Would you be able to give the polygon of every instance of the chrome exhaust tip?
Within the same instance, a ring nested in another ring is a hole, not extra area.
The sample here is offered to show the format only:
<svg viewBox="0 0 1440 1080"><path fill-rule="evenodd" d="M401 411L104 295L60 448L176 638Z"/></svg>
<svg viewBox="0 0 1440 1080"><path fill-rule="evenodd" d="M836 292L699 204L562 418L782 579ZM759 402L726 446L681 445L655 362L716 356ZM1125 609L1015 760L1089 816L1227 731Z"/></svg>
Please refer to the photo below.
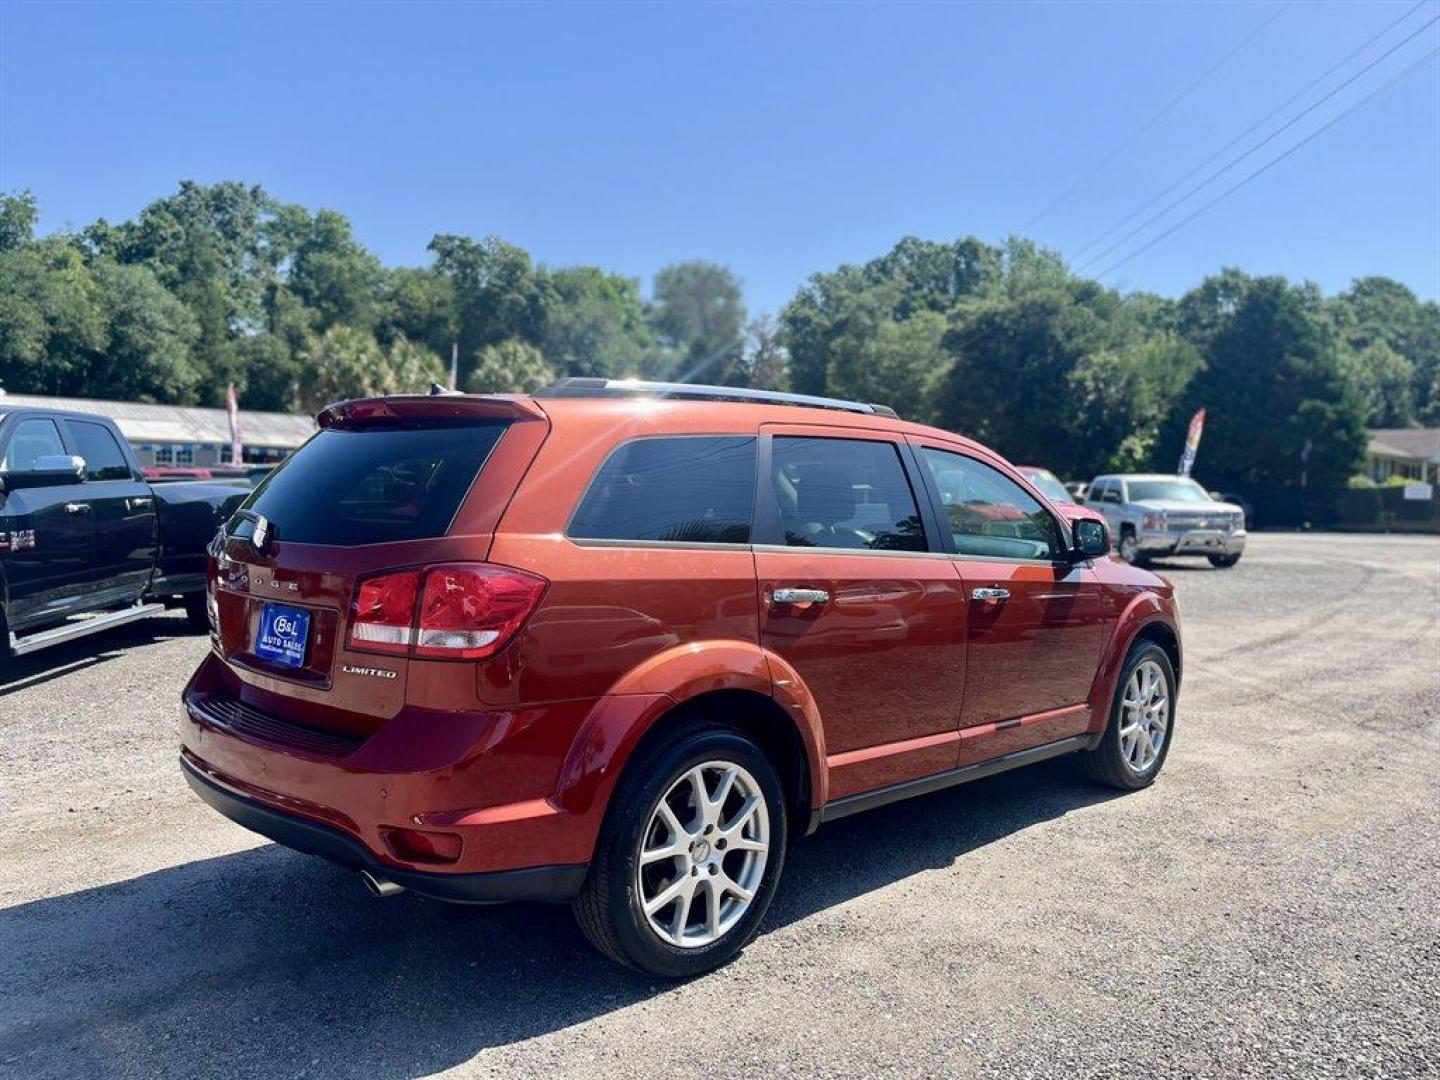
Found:
<svg viewBox="0 0 1440 1080"><path fill-rule="evenodd" d="M405 887L391 881L379 878L367 870L361 870L360 875L367 890L374 896L383 898L397 895L405 891Z"/></svg>

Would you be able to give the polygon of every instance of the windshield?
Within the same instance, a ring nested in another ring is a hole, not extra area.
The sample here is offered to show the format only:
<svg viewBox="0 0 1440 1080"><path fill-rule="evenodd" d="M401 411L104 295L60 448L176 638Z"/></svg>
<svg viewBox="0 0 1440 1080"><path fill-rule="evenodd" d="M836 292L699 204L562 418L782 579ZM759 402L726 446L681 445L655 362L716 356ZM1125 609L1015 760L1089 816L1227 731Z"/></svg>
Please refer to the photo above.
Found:
<svg viewBox="0 0 1440 1080"><path fill-rule="evenodd" d="M1048 470L1042 469L1021 469L1021 473L1052 502L1073 502L1073 498L1056 476Z"/></svg>
<svg viewBox="0 0 1440 1080"><path fill-rule="evenodd" d="M1183 478L1173 479L1141 480L1128 480L1128 497L1130 502L1153 501L1209 502L1213 501L1207 492L1195 481Z"/></svg>

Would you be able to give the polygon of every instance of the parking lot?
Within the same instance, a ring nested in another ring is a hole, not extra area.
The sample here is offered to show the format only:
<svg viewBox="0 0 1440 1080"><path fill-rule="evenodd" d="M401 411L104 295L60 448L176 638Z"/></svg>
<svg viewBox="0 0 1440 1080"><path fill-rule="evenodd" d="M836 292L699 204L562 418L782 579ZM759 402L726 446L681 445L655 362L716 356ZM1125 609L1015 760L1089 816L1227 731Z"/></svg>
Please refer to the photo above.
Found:
<svg viewBox="0 0 1440 1080"><path fill-rule="evenodd" d="M269 844L216 815L192 796L175 766L178 691L206 646L177 614L18 661L0 696L0 1074L10 1076L425 1076L433 1074L635 1076L844 1075L1416 1075L1440 1069L1440 548L1434 538L1258 534L1235 570L1178 562L1161 568L1179 588L1187 644L1176 744L1156 786L1124 797L1083 783L1061 760L827 825L793 851L765 929L736 964L688 984L664 984L615 968L587 947L563 907L457 908L413 898L371 899L355 875Z"/></svg>

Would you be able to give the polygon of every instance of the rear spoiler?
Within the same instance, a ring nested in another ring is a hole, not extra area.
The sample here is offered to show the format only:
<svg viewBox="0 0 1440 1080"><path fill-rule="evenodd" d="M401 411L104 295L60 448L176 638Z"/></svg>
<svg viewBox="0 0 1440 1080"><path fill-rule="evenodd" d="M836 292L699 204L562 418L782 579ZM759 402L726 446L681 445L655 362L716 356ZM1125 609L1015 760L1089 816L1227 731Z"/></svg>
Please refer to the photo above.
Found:
<svg viewBox="0 0 1440 1080"><path fill-rule="evenodd" d="M409 395L349 400L328 405L316 415L320 429L333 428L353 429L371 424L410 420L471 420L504 419L516 421L549 419L544 411L532 398L521 395L488 395L447 394L443 395Z"/></svg>

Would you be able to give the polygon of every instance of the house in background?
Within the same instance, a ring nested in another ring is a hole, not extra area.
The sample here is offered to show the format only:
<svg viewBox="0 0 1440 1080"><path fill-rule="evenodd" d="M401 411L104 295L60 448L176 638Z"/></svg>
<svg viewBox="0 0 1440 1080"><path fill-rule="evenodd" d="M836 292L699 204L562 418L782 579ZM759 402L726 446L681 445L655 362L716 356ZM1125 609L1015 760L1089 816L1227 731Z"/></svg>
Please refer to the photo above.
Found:
<svg viewBox="0 0 1440 1080"><path fill-rule="evenodd" d="M3 399L8 405L46 408L101 415L113 419L143 466L208 466L230 463L231 440L229 421L225 409L16 394L6 394ZM274 463L288 456L317 430L311 416L278 413L241 410L239 414L245 463Z"/></svg>
<svg viewBox="0 0 1440 1080"><path fill-rule="evenodd" d="M1378 483L1382 483L1394 476L1417 482L1440 483L1440 428L1420 429L1370 429L1367 451L1366 476Z"/></svg>

